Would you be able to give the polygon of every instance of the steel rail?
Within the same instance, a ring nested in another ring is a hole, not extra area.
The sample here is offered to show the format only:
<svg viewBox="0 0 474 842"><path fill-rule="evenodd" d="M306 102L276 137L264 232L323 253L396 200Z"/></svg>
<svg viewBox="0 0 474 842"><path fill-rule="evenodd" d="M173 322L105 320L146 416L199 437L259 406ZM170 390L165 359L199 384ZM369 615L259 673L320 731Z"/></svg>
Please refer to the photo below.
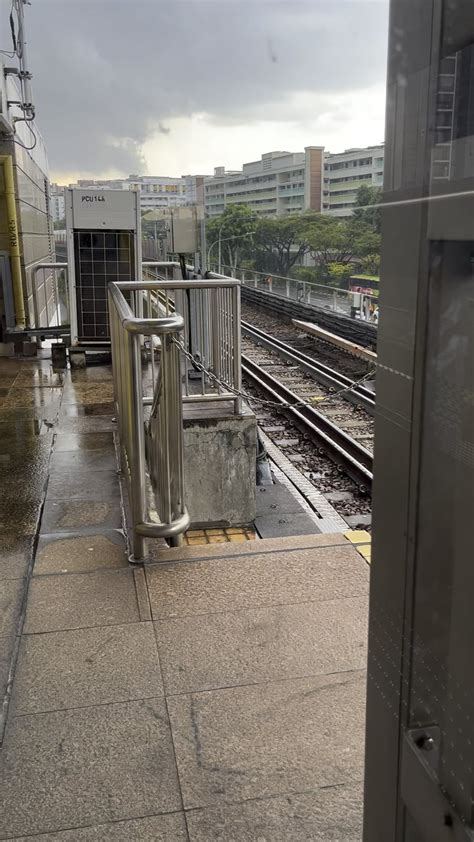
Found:
<svg viewBox="0 0 474 842"><path fill-rule="evenodd" d="M360 444L314 408L303 406L284 406L284 404L295 404L301 401L299 397L269 373L245 355L242 355L242 370L245 377L254 385L260 388L275 401L282 404L282 411L295 422L301 431L323 448L332 461L343 468L346 473L357 483L362 490L369 491L373 480L373 454Z"/></svg>
<svg viewBox="0 0 474 842"><path fill-rule="evenodd" d="M272 351L285 360L296 364L307 373L323 384L338 391L342 389L348 389L353 385L354 381L332 368L323 363L318 361L249 323L242 321L241 326L243 334ZM354 404L363 406L371 415L375 410L375 394L362 384L354 387L349 391L342 396Z"/></svg>

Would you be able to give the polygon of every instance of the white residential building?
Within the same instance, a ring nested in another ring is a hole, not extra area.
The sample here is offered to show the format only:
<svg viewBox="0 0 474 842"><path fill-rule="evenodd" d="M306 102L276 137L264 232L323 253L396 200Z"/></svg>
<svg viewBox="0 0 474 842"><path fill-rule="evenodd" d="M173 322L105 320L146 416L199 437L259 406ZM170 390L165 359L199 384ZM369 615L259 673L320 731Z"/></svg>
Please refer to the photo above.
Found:
<svg viewBox="0 0 474 842"><path fill-rule="evenodd" d="M307 146L304 152L283 152L275 151L263 154L260 160L244 164L240 171L226 171L224 167L215 167L214 176L204 178L204 199L206 215L211 218L221 214L229 204L246 204L261 216L281 216L310 209L344 217L350 216L355 205L357 191L362 184L381 187L383 183L384 159L384 145L359 149L351 149L339 154L331 154L319 146Z"/></svg>
<svg viewBox="0 0 474 842"><path fill-rule="evenodd" d="M273 151L263 154L260 160L247 163L238 171L226 171L223 166L215 168L214 175L204 179L204 200L206 215L211 218L222 213L227 206L233 204L246 204L261 216L280 216L309 209L322 210L322 183L324 147L309 146L302 152Z"/></svg>
<svg viewBox="0 0 474 842"><path fill-rule="evenodd" d="M53 222L57 222L65 218L65 210L64 187L56 184L57 183L50 183L50 206Z"/></svg>
<svg viewBox="0 0 474 842"><path fill-rule="evenodd" d="M338 154L325 153L323 211L334 216L344 217L351 216L356 202L356 195L358 190L362 185L382 187L384 170L384 146L382 144L364 148L350 149Z"/></svg>
<svg viewBox="0 0 474 842"><path fill-rule="evenodd" d="M101 189L117 189L128 190L136 187L140 192L140 201L141 209L146 211L151 210L202 203L203 199L203 186L204 176L193 176L189 175L180 177L152 176L141 176L133 174L124 179L102 180L91 180L81 179L77 183L68 185L71 187Z"/></svg>

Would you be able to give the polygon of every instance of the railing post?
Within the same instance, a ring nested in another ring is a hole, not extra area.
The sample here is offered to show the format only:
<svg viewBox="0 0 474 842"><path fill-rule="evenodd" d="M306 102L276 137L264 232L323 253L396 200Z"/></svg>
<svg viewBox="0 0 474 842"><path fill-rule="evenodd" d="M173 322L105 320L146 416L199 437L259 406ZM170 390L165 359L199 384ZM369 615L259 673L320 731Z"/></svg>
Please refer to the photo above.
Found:
<svg viewBox="0 0 474 842"><path fill-rule="evenodd" d="M109 287L109 308L113 362L114 386L120 444L121 464L127 483L132 519L132 558L137 561L145 557L147 538L166 537L174 544L181 542L179 536L188 528L189 520L184 501L183 442L181 380L181 357L177 340L184 327L183 318L177 314L155 319L149 314L146 319L135 316L131 308L140 309L139 298L145 299L151 288L150 283L112 283ZM160 374L153 384L153 398L143 397L141 347L145 335L150 337L152 354L155 334L162 337L162 348ZM149 493L149 477L156 497L157 508L162 512L161 520L148 519ZM152 406L152 412L145 439L144 405ZM124 297L123 290L129 290L131 306Z"/></svg>
<svg viewBox="0 0 474 842"><path fill-rule="evenodd" d="M234 388L240 393L242 386L241 357L241 310L240 287L234 287L232 291L233 295L233 350L234 354L233 361L233 372ZM234 400L234 410L236 414L240 415L242 411L242 399L240 394Z"/></svg>
<svg viewBox="0 0 474 842"><path fill-rule="evenodd" d="M33 270L30 276L32 285L33 308L35 323L35 327L40 327L39 322L39 313L37 296L37 292L36 283L37 273L40 267L38 266L33 269Z"/></svg>
<svg viewBox="0 0 474 842"><path fill-rule="evenodd" d="M131 401L131 438L132 452L128 457L133 459L134 465L131 478L133 486L132 502L134 526L145 522L146 517L145 452L141 366L141 336L137 334L129 334L128 339L131 345L131 368L132 380L130 397ZM133 555L136 560L144 559L145 553L145 540L134 527L133 535Z"/></svg>
<svg viewBox="0 0 474 842"><path fill-rule="evenodd" d="M213 327L211 337L212 335L212 364L213 372L219 379L221 375L220 360L220 322L219 301L220 297L218 288L210 291L211 319L211 323Z"/></svg>

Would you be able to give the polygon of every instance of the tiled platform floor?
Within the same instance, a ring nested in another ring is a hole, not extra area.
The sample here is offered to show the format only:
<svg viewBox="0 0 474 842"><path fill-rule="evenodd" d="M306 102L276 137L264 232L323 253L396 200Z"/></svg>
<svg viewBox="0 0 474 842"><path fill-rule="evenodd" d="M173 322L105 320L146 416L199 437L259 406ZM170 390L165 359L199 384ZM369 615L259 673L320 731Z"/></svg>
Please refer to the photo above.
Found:
<svg viewBox="0 0 474 842"><path fill-rule="evenodd" d="M121 526L120 492L115 471L109 369L91 369L61 378L52 373L48 363L0 362L0 461L4 470L0 498L2 560L0 567L3 682L14 677L0 758L0 839L69 842L121 840L273 842L312 840L355 842L361 838L361 791L363 751L368 565L343 534L194 545L159 553L159 561L144 568L129 568Z"/></svg>
<svg viewBox="0 0 474 842"><path fill-rule="evenodd" d="M244 543L248 541L255 540L257 536L254 529L239 527L233 528L223 528L193 529L189 530L184 537L184 544L190 546L227 543Z"/></svg>

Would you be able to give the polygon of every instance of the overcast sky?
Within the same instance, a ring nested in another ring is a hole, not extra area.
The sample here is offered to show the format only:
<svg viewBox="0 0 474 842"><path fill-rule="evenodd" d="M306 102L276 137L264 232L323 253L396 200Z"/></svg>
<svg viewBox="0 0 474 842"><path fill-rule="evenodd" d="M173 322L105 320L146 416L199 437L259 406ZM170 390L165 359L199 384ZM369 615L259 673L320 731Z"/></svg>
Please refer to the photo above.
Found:
<svg viewBox="0 0 474 842"><path fill-rule="evenodd" d="M388 0L33 0L25 7L29 54L38 122L47 144L52 178L65 183L80 177L113 177L135 173L165 175L212 172L215 165L232 169L273 149L301 150L307 145L323 145L332 152L383 141L388 13ZM2 48L9 47L7 24L10 0L1 0Z"/></svg>

